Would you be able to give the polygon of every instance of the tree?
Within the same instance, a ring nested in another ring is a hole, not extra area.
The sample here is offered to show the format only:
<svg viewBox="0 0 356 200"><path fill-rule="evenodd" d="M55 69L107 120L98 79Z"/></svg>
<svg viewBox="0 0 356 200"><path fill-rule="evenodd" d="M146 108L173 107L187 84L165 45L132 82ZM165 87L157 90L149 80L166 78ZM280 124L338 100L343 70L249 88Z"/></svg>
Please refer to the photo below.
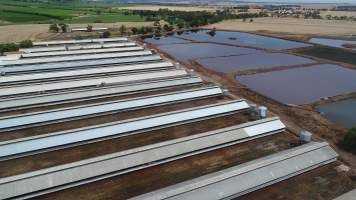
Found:
<svg viewBox="0 0 356 200"><path fill-rule="evenodd" d="M122 25L119 29L120 34L123 35L125 34L127 30L126 26Z"/></svg>
<svg viewBox="0 0 356 200"><path fill-rule="evenodd" d="M88 32L92 32L93 30L93 26L91 25L87 25L87 28L86 28Z"/></svg>
<svg viewBox="0 0 356 200"><path fill-rule="evenodd" d="M52 24L49 26L49 30L52 32L59 32L59 26L58 28L57 24Z"/></svg>
<svg viewBox="0 0 356 200"><path fill-rule="evenodd" d="M111 34L109 31L105 31L104 33L103 31L102 38L109 38Z"/></svg>
<svg viewBox="0 0 356 200"><path fill-rule="evenodd" d="M67 32L68 25L63 23L60 23L59 25L63 33Z"/></svg>
<svg viewBox="0 0 356 200"><path fill-rule="evenodd" d="M166 24L163 26L163 30L168 32L173 30L173 26Z"/></svg>
<svg viewBox="0 0 356 200"><path fill-rule="evenodd" d="M138 29L136 27L132 27L131 30L132 34L136 35L138 33Z"/></svg>
<svg viewBox="0 0 356 200"><path fill-rule="evenodd" d="M19 45L20 48L29 48L33 46L33 42L30 40L24 40L20 42Z"/></svg>
<svg viewBox="0 0 356 200"><path fill-rule="evenodd" d="M184 28L184 23L180 22L177 24L178 29L180 29Z"/></svg>
<svg viewBox="0 0 356 200"><path fill-rule="evenodd" d="M159 21L158 20L154 22L154 26L156 27L161 26Z"/></svg>
<svg viewBox="0 0 356 200"><path fill-rule="evenodd" d="M0 55L3 55L4 51L5 52L17 51L19 49L19 45L18 45L14 43L6 43L4 44L0 44Z"/></svg>
<svg viewBox="0 0 356 200"><path fill-rule="evenodd" d="M355 154L356 154L356 128L354 127L355 128L351 128L347 133L344 138L342 142L343 147L347 150Z"/></svg>
<svg viewBox="0 0 356 200"><path fill-rule="evenodd" d="M96 13L98 15L102 14L101 13L101 10L97 10Z"/></svg>

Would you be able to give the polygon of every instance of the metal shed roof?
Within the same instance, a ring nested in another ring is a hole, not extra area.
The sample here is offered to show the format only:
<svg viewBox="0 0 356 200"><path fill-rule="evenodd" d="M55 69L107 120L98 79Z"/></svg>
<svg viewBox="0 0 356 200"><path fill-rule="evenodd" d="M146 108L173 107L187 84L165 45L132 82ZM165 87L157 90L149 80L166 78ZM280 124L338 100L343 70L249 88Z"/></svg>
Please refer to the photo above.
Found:
<svg viewBox="0 0 356 200"><path fill-rule="evenodd" d="M34 47L35 46L43 46L52 45L69 44L76 44L87 43L104 42L117 42L121 41L123 42L128 41L128 39L123 37L118 37L116 38L107 38L93 39L75 40L59 40L51 41L33 42Z"/></svg>
<svg viewBox="0 0 356 200"><path fill-rule="evenodd" d="M135 51L144 50L144 48L143 47L135 46L133 47L128 47L114 48L110 48L90 49L79 50L65 51L61 51L47 52L31 53L25 54L21 54L21 57L24 58L45 57L48 56L61 56L70 55L89 54L107 53L120 52L131 51Z"/></svg>
<svg viewBox="0 0 356 200"><path fill-rule="evenodd" d="M17 86L0 88L0 98L11 96L27 94L36 93L40 93L42 92L68 89L72 89L84 87L88 87L99 86L105 84L118 84L122 83L154 79L182 76L188 75L185 70L169 70L171 71L153 72L139 74L135 74L123 76L115 76L103 78L93 78L81 80L77 80L60 82L56 82L44 84L34 84Z"/></svg>
<svg viewBox="0 0 356 200"><path fill-rule="evenodd" d="M60 132L56 133L47 134L0 143L0 157L11 155L31 152L54 148L65 148L65 146L79 145L79 143L83 142L112 137L119 137L131 134L135 134L147 131L190 121L199 120L229 114L233 112L238 112L249 108L248 104L242 100L237 101L233 101L216 104L188 109L144 117L117 122L109 123L107 124Z"/></svg>
<svg viewBox="0 0 356 200"><path fill-rule="evenodd" d="M123 64L126 63L139 63L151 61L157 61L163 59L157 55L151 55L149 56L128 57L124 58L114 58L116 57L105 59L89 60L71 61L54 63L32 64L28 65L14 66L0 67L0 73L18 74L21 73L30 73L42 71L50 71L63 70L83 68L97 67L101 67L101 65Z"/></svg>
<svg viewBox="0 0 356 200"><path fill-rule="evenodd" d="M356 189L354 189L334 199L335 200L355 200L356 198Z"/></svg>
<svg viewBox="0 0 356 200"><path fill-rule="evenodd" d="M138 81L134 83L124 85L112 86L107 86L88 89L83 90L79 91L67 92L63 92L52 94L45 94L32 96L28 97L14 98L0 100L0 110L11 110L25 108L36 107L48 105L53 105L63 103L74 102L86 100L90 99L94 99L112 96L117 96L124 95L143 91L148 92L152 90L157 90L172 87L191 84L198 84L203 82L199 77L190 77L186 76L186 77L173 78L169 79L161 79L153 81L144 81L140 82Z"/></svg>
<svg viewBox="0 0 356 200"><path fill-rule="evenodd" d="M178 159L221 148L253 139L257 137L262 137L269 134L273 134L279 132L285 128L282 122L277 118L271 118L257 121L199 134L136 148L94 158L54 167L0 179L0 190L5 192L0 194L0 198L7 198L56 187L53 191L62 189L59 186L66 188L85 183L107 178L139 169ZM257 125L261 127L259 135L250 136L246 131L247 127L252 127ZM274 127L273 130L267 127ZM263 130L265 126L268 130Z"/></svg>
<svg viewBox="0 0 356 200"><path fill-rule="evenodd" d="M93 54L89 55L84 55L64 56L56 57L40 58L22 59L16 60L12 60L4 61L0 62L0 65L5 66L12 66L21 65L34 64L49 63L62 62L71 61L88 60L92 60L109 58L128 57L150 55L153 53L150 51L133 51L135 52L114 53Z"/></svg>
<svg viewBox="0 0 356 200"><path fill-rule="evenodd" d="M87 118L110 112L110 113L142 108L162 105L171 103L211 97L214 96L222 95L223 91L218 87L205 87L201 88L170 93L166 93L158 95L141 97L132 99L128 99L97 104L93 104L85 106L78 106L70 108L60 109L49 111L32 113L24 115L20 115L8 117L0 117L0 131L24 128L47 124L56 123L78 119Z"/></svg>
<svg viewBox="0 0 356 200"><path fill-rule="evenodd" d="M133 198L131 200L145 200L176 199L193 200L202 199L206 200L231 199L275 183L289 178L329 163L335 161L337 157L337 153L326 143L316 143L312 142L301 146L258 159L224 170L187 181L181 183Z"/></svg>
<svg viewBox="0 0 356 200"><path fill-rule="evenodd" d="M113 66L84 69L73 70L53 72L49 72L30 74L22 74L16 75L4 76L0 78L0 85L11 85L28 82L32 82L41 81L41 82L49 80L54 80L59 81L57 80L73 77L83 77L87 78L91 76L98 76L101 74L114 74L134 72L155 70L164 69L171 69L175 66L169 62L158 62L156 63L149 63L133 65L129 65Z"/></svg>
<svg viewBox="0 0 356 200"><path fill-rule="evenodd" d="M65 45L60 46L42 47L26 48L22 49L18 50L21 52L30 53L42 52L61 51L74 50L89 49L108 48L119 47L123 47L136 46L136 43L132 42L122 42L120 43L110 43L100 44L82 45L78 44L74 45L67 45L67 49Z"/></svg>

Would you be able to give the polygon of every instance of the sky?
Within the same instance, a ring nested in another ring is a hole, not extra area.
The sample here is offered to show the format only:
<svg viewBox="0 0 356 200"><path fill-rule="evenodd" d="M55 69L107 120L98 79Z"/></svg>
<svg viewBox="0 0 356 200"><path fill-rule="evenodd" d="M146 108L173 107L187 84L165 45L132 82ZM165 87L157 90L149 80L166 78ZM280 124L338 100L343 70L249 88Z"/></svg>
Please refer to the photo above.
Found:
<svg viewBox="0 0 356 200"><path fill-rule="evenodd" d="M292 2L303 3L356 3L356 0L247 0L245 1L256 2L282 2L288 3Z"/></svg>

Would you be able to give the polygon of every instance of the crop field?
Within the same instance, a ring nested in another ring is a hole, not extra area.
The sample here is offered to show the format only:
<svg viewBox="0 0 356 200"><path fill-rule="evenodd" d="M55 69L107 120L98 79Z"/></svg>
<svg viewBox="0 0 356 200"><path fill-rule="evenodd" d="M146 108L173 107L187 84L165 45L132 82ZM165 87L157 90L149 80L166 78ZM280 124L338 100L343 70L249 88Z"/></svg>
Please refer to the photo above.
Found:
<svg viewBox="0 0 356 200"><path fill-rule="evenodd" d="M149 10L156 11L160 9L167 9L177 11L214 11L216 10L212 7L208 7L190 6L170 6L152 5L133 5L135 6L119 7L119 9L136 10Z"/></svg>
<svg viewBox="0 0 356 200"><path fill-rule="evenodd" d="M0 1L0 21L4 21L6 22L15 24L20 23L57 23L62 22L71 24L72 23L101 23L124 22L136 22L145 21L145 19L140 17L136 15L133 15L128 12L124 10L113 10L109 7L101 6L101 4L95 5L95 7L91 7L91 5L83 4L85 5L76 5L68 4L60 5L43 3L35 2L21 2L21 3L14 1Z"/></svg>

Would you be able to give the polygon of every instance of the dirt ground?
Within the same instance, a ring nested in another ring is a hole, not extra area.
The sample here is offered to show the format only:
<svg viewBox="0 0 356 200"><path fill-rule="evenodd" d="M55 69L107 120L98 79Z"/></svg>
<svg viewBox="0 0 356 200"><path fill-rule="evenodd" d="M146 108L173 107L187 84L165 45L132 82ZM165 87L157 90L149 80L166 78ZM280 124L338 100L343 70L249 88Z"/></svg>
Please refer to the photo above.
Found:
<svg viewBox="0 0 356 200"><path fill-rule="evenodd" d="M25 25L10 25L0 26L0 43L11 42L17 42L28 39L34 40L36 41L47 40L64 39L73 38L78 35L81 36L95 35L99 34L94 32L92 33L84 33L80 32L66 33L51 33L48 31L49 27L49 24L27 24ZM150 22L121 22L119 23L92 23L93 27L107 27L110 29L118 29L121 25L125 25L127 27L133 27L148 26L153 24ZM85 28L88 24L70 24L70 28Z"/></svg>
<svg viewBox="0 0 356 200"><path fill-rule="evenodd" d="M209 152L152 167L124 175L115 177L105 180L73 188L44 196L38 199L125 199L180 182L230 167L289 148L289 143L297 140L292 134L286 133L282 133L275 135L262 138Z"/></svg>
<svg viewBox="0 0 356 200"><path fill-rule="evenodd" d="M346 174L342 173L338 173L335 168L339 163L333 163L292 178L275 184L271 186L262 189L248 194L237 199L242 200L256 200L260 199L267 200L308 200L306 199L315 200L332 200L340 195L353 189L353 183L347 178Z"/></svg>
<svg viewBox="0 0 356 200"><path fill-rule="evenodd" d="M267 31L284 33L305 34L313 34L331 36L348 36L356 33L356 21L325 20L311 19L280 18L274 18L268 17L266 18L255 18L253 23L248 22L244 22L241 20L229 20L214 24L206 26L205 28L211 28L235 30L244 31Z"/></svg>

